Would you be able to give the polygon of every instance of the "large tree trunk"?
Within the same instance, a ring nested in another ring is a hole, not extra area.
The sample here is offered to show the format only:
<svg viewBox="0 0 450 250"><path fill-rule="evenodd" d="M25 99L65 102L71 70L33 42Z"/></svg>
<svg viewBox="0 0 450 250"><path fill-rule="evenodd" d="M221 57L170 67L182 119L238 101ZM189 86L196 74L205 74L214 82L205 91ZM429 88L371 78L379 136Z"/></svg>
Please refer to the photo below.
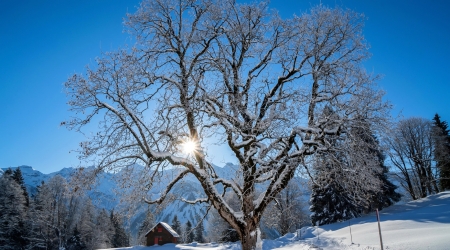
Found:
<svg viewBox="0 0 450 250"><path fill-rule="evenodd" d="M434 176L431 168L431 164L430 163L427 167L427 173L429 177L430 181L431 184L433 188L432 192L435 193L439 193L440 189L439 191L439 188L437 184L436 178L435 174Z"/></svg>
<svg viewBox="0 0 450 250"><path fill-rule="evenodd" d="M414 188L412 184L412 182L409 176L410 175L406 173L405 176L406 178L407 188L408 186L407 190L411 196L412 199L415 200L418 198L416 194L415 193Z"/></svg>
<svg viewBox="0 0 450 250"><path fill-rule="evenodd" d="M261 216L260 214L254 214L255 209L253 200L254 195L249 194L254 194L254 187L252 186L247 190L249 195L243 197L243 204L242 209L243 207L245 225L241 225L241 228L236 229L239 233L241 241L242 250L262 250L262 243L257 241L260 240L260 230L259 228Z"/></svg>
<svg viewBox="0 0 450 250"><path fill-rule="evenodd" d="M419 172L420 176L420 180L421 194L421 198L423 198L427 197L427 193L428 179L426 175L426 171L423 166L418 167L420 168Z"/></svg>
<svg viewBox="0 0 450 250"><path fill-rule="evenodd" d="M247 226L241 229L241 242L242 250L261 250L262 248L262 243L260 237L259 220L257 224L253 222L247 221Z"/></svg>

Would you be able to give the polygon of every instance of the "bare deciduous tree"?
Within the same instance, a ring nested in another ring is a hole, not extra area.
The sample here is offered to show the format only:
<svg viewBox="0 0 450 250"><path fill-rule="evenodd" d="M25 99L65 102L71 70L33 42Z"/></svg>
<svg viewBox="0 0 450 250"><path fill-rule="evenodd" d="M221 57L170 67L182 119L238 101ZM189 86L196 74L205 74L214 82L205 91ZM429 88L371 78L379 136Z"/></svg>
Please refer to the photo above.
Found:
<svg viewBox="0 0 450 250"><path fill-rule="evenodd" d="M421 118L409 118L399 122L396 127L392 132L387 141L391 150L389 152L390 159L393 165L400 171L397 175L401 181L400 183L410 195L413 200L425 197L431 194L439 192L436 180L437 172L433 160L433 138L431 121Z"/></svg>
<svg viewBox="0 0 450 250"><path fill-rule="evenodd" d="M157 197L148 197L144 200L150 204L163 202L173 186L187 175L193 175L201 185L206 197L188 203L205 202L215 207L221 217L239 233L243 250L261 248L258 244L260 219L267 206L287 185L299 167L307 167L305 160L319 151L328 151L332 146L325 135L340 136L360 125L360 117L371 123L383 125L388 105L382 102L382 93L374 88L373 78L365 72L361 63L370 56L362 33L363 16L348 10L314 7L310 13L283 20L274 12L268 11L268 3L248 4L237 4L233 1L187 0L149 0L143 2L136 13L129 15L126 24L138 42L133 48L105 54L96 67L87 69L87 75L75 74L65 83L71 109L78 115L65 123L70 129L81 130L85 125L98 122L100 129L85 142L81 143L80 158L87 160L96 160L97 172L105 170L113 171L136 163L144 166L146 171L139 175L146 182L145 187L149 191L166 167L177 167L180 171ZM204 139L212 137L229 147L240 166L234 179L224 179L214 171ZM230 207L224 197L229 191L238 197L239 209ZM327 104L335 111L339 119L318 117ZM182 143L194 143L196 150L188 154L182 152ZM255 191L256 184L265 187L263 192ZM342 150L350 150L352 146L350 142Z"/></svg>
<svg viewBox="0 0 450 250"><path fill-rule="evenodd" d="M306 210L308 203L304 201L302 197L306 188L307 183L298 183L299 179L292 179L285 189L280 192L266 210L263 216L263 223L269 228L275 229L281 236L287 234L285 233L293 232L297 229L305 225L310 225L310 219L306 212ZM305 185L302 188L301 185Z"/></svg>

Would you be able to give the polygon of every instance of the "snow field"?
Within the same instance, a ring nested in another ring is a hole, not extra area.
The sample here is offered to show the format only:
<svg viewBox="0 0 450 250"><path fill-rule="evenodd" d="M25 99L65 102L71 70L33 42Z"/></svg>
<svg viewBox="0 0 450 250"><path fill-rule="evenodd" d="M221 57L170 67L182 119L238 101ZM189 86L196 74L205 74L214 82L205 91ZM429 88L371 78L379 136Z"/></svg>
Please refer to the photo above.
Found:
<svg viewBox="0 0 450 250"><path fill-rule="evenodd" d="M380 211L381 226L384 249L397 250L450 250L450 190L419 200L393 206ZM320 227L305 227L301 229L301 235L290 233L274 240L263 240L263 250L277 249L282 250L327 249L364 249L371 250L380 249L380 242L378 234L378 227L375 214L371 214L350 220L353 243L351 242L349 221L327 225ZM161 246L154 246L150 247L138 246L119 249L144 250L241 250L240 243L228 243L224 244L212 243L192 243L190 244L168 244Z"/></svg>

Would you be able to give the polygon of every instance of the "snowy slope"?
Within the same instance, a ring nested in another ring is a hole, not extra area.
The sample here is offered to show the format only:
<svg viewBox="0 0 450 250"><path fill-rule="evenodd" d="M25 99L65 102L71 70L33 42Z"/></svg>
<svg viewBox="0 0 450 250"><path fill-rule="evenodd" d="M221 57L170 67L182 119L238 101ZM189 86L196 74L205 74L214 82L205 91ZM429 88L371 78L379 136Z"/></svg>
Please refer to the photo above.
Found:
<svg viewBox="0 0 450 250"><path fill-rule="evenodd" d="M450 192L448 191L419 200L409 202L405 204L397 205L387 208L380 213L383 242L386 249L450 249ZM353 243L359 247L354 246L350 249L358 249L366 247L379 247L379 241L377 228L376 217L373 213L372 215L352 220ZM350 245L349 230L347 223L339 223L341 224L330 225L329 231L323 233L324 237L339 239L345 238L344 243ZM325 230L329 229L324 227Z"/></svg>
<svg viewBox="0 0 450 250"><path fill-rule="evenodd" d="M424 249L443 250L450 249L450 190L419 200L393 206L384 210L380 214L384 249ZM349 222L336 223L318 228L312 227L301 228L301 235L293 234L288 234L276 240L263 240L263 250L276 249L284 250L305 249L380 249L380 243L378 235L378 228L375 214L370 214L363 217L350 220L353 243L351 241ZM186 250L190 249L215 250L240 250L239 244L218 244L214 243L194 244L169 244L161 246L146 247L140 246L121 249L148 250Z"/></svg>

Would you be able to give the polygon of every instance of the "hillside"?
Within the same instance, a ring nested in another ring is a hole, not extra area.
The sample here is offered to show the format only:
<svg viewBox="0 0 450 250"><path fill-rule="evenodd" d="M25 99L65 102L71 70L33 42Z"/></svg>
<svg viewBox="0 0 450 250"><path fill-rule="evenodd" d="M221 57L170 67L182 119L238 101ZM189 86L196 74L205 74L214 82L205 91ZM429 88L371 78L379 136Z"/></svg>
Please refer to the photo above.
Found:
<svg viewBox="0 0 450 250"><path fill-rule="evenodd" d="M425 249L442 250L449 249L450 243L450 190L419 200L392 206L380 212L382 235L385 249ZM378 228L375 214L372 213L363 217L344 222L324 226L319 228L311 227L305 227L301 229L301 235L293 234L288 234L275 240L263 240L263 249L297 250L308 249L380 249L380 243L378 235ZM208 250L240 250L239 244L218 244L214 243L194 244L171 244L149 247L137 246L123 249L148 250L156 249L161 250L193 250L197 249ZM351 226L353 244L351 240L349 222Z"/></svg>

